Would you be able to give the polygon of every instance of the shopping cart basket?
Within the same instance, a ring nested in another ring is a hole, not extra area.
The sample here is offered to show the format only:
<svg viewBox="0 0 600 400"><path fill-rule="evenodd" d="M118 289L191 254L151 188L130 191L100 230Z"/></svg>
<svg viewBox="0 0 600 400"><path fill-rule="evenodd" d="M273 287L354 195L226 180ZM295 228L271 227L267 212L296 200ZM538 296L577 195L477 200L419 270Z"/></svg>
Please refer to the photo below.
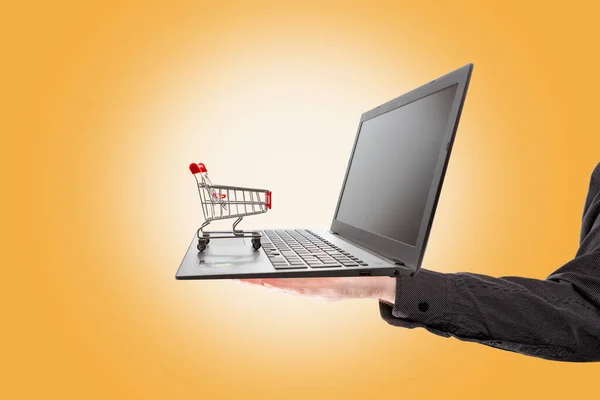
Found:
<svg viewBox="0 0 600 400"><path fill-rule="evenodd" d="M213 185L208 176L206 166L201 163L192 163L189 168L196 180L205 221L197 231L198 243L197 247L200 252L205 250L211 239L228 238L251 238L252 247L257 250L261 248L261 232L237 230L237 225L247 216L265 213L271 208L271 191L267 190L232 186ZM231 231L203 231L212 221L236 218Z"/></svg>

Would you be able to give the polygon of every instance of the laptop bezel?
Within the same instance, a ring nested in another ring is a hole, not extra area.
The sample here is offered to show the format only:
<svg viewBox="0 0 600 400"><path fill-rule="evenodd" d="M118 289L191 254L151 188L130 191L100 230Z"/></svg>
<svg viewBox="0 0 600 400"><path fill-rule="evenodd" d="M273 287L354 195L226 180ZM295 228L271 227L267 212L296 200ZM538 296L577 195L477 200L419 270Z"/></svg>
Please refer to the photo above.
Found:
<svg viewBox="0 0 600 400"><path fill-rule="evenodd" d="M444 178L465 99L473 68L473 64L469 64L430 82L363 114L360 121L335 211L330 230L334 233L385 258L406 266L415 274L418 270L422 263L443 183ZM337 217L340 205L363 122L437 92L457 84L456 92L449 116L438 158L415 245L408 244L367 231L339 221Z"/></svg>

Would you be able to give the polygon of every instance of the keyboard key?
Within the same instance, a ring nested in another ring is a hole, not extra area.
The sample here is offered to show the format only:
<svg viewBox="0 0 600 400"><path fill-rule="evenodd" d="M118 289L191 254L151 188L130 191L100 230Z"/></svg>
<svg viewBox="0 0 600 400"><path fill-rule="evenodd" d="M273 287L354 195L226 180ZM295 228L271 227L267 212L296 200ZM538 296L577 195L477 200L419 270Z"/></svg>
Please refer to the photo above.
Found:
<svg viewBox="0 0 600 400"><path fill-rule="evenodd" d="M278 270L291 269L303 269L308 268L307 266L303 265L294 265L287 264L283 265L274 265L274 268Z"/></svg>
<svg viewBox="0 0 600 400"><path fill-rule="evenodd" d="M326 263L326 264L310 265L313 268L330 268L341 267L343 266L337 263Z"/></svg>

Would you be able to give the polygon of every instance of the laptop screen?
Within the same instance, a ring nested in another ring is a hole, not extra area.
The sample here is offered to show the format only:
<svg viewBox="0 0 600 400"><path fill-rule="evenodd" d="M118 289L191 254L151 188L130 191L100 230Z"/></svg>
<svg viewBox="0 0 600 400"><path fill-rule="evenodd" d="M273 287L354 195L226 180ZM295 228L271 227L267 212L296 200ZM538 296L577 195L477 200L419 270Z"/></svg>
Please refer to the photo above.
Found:
<svg viewBox="0 0 600 400"><path fill-rule="evenodd" d="M448 87L365 121L361 125L336 217L341 222L374 234L415 246L419 232L434 174L457 89L457 84Z"/></svg>

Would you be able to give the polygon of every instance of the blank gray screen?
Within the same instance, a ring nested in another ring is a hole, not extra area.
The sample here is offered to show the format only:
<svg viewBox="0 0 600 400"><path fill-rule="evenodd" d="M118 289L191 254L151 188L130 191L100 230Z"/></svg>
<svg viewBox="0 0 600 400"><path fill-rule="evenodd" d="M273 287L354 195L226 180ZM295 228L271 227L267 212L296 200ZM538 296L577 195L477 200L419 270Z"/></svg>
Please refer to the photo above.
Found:
<svg viewBox="0 0 600 400"><path fill-rule="evenodd" d="M442 145L443 138L456 91L458 85L454 85L368 120L362 123L336 218L341 222L412 246L416 245L418 234Z"/></svg>

